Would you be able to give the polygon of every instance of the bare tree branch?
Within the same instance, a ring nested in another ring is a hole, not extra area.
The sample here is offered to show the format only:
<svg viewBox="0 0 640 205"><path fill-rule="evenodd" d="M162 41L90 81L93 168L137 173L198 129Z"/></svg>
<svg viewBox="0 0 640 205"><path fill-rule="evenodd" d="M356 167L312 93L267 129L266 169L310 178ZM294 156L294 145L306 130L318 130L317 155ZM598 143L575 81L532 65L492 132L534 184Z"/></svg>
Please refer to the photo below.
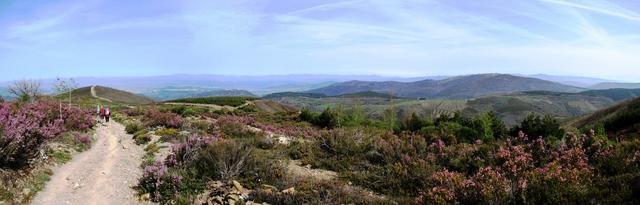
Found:
<svg viewBox="0 0 640 205"><path fill-rule="evenodd" d="M21 80L13 82L13 85L9 86L8 91L12 94L16 96L19 100L26 102L32 102L36 100L41 94L41 85L39 81L31 80Z"/></svg>

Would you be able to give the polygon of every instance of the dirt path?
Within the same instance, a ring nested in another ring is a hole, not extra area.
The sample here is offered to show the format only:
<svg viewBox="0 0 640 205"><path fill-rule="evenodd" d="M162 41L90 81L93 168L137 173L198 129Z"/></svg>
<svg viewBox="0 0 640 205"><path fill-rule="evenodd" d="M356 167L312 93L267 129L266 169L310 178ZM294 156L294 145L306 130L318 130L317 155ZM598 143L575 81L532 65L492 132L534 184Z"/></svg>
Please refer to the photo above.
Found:
<svg viewBox="0 0 640 205"><path fill-rule="evenodd" d="M138 201L135 196L135 191L131 189L137 182L142 173L140 166L143 151L141 147L135 145L130 135L125 134L123 125L112 121L103 125L98 124L96 132L97 141L91 149L77 155L69 162L54 170L54 174L44 190L37 194L32 204L116 204L120 205L137 204L146 204L147 202Z"/></svg>
<svg viewBox="0 0 640 205"><path fill-rule="evenodd" d="M91 86L90 92L92 96L92 97L102 100L109 102L113 102L109 99L108 99L97 96L95 88L97 86Z"/></svg>

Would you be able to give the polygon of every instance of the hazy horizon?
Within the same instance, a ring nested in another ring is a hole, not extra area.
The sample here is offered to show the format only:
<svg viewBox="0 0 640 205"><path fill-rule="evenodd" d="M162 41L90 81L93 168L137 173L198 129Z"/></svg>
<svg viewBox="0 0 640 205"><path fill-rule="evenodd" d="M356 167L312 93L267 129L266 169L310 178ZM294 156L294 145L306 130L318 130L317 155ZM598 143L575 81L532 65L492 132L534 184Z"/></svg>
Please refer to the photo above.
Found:
<svg viewBox="0 0 640 205"><path fill-rule="evenodd" d="M467 75L476 73L541 74L588 77L635 82L640 78L637 66L640 61L634 54L640 51L640 3L629 1L574 1L552 0L526 1L462 1L410 0L392 1L372 0L272 1L268 0L226 1L102 1L98 0L80 1L68 0L52 2L37 1L3 1L0 5L0 69L5 72L0 81L20 79L93 76L98 77L149 76L182 74L243 75L370 75L408 77Z"/></svg>
<svg viewBox="0 0 640 205"><path fill-rule="evenodd" d="M171 73L173 74L142 75L125 75L81 76L58 76L36 77L24 77L4 80L0 78L0 83L10 83L21 80L34 80L38 81L49 80L54 80L58 78L73 79L109 79L138 78L145 78L168 77L176 76L195 77L226 77L239 78L246 77L250 78L269 77L275 78L296 76L305 77L314 77L341 78L355 80L366 77L388 79L408 80L419 79L428 79L433 78L437 79L472 75L495 74L502 74L535 78L541 75L550 77L583 78L586 80L590 79L595 80L604 80L608 82L633 83L640 83L638 80L633 81L608 78L574 75L555 75L544 73L525 74L521 73L471 73L455 75L410 75L406 76L396 75L372 74L322 74L304 73L282 74L222 74L200 73L190 74L192 73Z"/></svg>

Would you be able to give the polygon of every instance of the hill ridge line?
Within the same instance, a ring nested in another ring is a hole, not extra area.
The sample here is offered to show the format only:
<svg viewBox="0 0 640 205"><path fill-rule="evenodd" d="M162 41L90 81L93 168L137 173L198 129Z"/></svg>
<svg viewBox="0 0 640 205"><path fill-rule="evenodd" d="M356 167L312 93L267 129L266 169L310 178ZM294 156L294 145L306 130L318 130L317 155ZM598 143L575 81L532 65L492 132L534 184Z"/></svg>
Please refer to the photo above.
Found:
<svg viewBox="0 0 640 205"><path fill-rule="evenodd" d="M92 85L90 89L91 95L92 97L102 100L109 102L113 102L112 100L105 98L97 96L97 94L95 90L95 86L96 87L94 84L93 87Z"/></svg>

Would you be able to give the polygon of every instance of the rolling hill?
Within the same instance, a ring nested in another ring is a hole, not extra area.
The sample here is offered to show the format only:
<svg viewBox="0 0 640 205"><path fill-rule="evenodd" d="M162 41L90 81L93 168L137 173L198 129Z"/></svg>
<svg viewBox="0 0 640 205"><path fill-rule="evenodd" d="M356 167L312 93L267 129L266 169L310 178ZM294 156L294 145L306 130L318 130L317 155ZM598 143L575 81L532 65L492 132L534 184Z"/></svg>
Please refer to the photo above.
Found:
<svg viewBox="0 0 640 205"><path fill-rule="evenodd" d="M637 98L628 100L586 116L581 117L568 124L577 127L583 127L591 125L599 124L603 126L607 134L615 136L636 137L640 137L640 98Z"/></svg>
<svg viewBox="0 0 640 205"><path fill-rule="evenodd" d="M353 98L343 98L334 96L318 98L289 96L271 99L278 102L300 108L305 107L317 112L321 112L327 107L338 107L349 108L355 104L360 104L370 117L381 118L384 110L393 107L397 112L397 116L403 118L415 113L424 116L435 116L443 114L450 114L459 111L466 115L475 115L483 112L494 111L508 125L514 125L523 119L527 114L534 113L543 115L549 114L562 120L568 120L578 116L588 114L615 104L622 95L617 96L613 99L607 96L612 96L612 91L596 93L564 93L544 91L528 91L508 94L498 94L485 96L467 100L441 100L435 99L423 100L409 99L369 98L365 100L357 100Z"/></svg>
<svg viewBox="0 0 640 205"><path fill-rule="evenodd" d="M596 90L591 90L582 92L580 93L590 95L603 96L609 98L615 101L619 101L638 97L640 96L640 89L623 89L618 88L614 89Z"/></svg>
<svg viewBox="0 0 640 205"><path fill-rule="evenodd" d="M430 80L430 79L412 82L382 81L384 82L360 81L350 81L308 91L312 93L318 93L333 96L352 93L371 91L382 93L387 93L401 97L436 99L467 99L492 94L539 90L545 91L564 92L578 92L583 90L583 89L554 82L542 80L534 78L522 77L505 74L479 74L475 75L458 76L440 80Z"/></svg>
<svg viewBox="0 0 640 205"><path fill-rule="evenodd" d="M376 92L372 91L365 91L363 92L349 93L335 96L335 97L344 98L378 98L395 99L399 99L400 97L393 95L385 93Z"/></svg>
<svg viewBox="0 0 640 205"><path fill-rule="evenodd" d="M299 110L298 109L292 106L282 104L274 101L268 100L255 100L251 102L254 104L253 105L261 112L272 113L277 113L282 112L287 113L292 112L296 112Z"/></svg>
<svg viewBox="0 0 640 205"><path fill-rule="evenodd" d="M561 119L566 119L591 113L614 104L614 100L603 96L589 95L577 93L559 93L544 91L532 91L501 95L495 95L482 97L468 101L463 113L473 115L478 114L482 112L493 111L508 125L513 125L517 123L530 113L534 113L542 115L548 114Z"/></svg>
<svg viewBox="0 0 640 205"><path fill-rule="evenodd" d="M151 98L157 100L162 101L194 97L204 97L227 96L257 96L250 92L245 90L231 89L227 89L213 88L193 86L168 86L162 88L154 89L145 91L140 94Z"/></svg>
<svg viewBox="0 0 640 205"><path fill-rule="evenodd" d="M92 93L92 86L75 89L72 93L72 97L73 101L94 100L105 102L117 103L133 105L149 104L155 102L147 97L142 96L129 92L112 88L100 86L93 86L95 93L95 97ZM65 96L59 96L62 97L67 97Z"/></svg>
<svg viewBox="0 0 640 205"><path fill-rule="evenodd" d="M597 78L590 77L572 76L562 76L542 74L537 74L533 75L522 75L520 76L536 78L549 81L556 82L563 84L568 85L579 87L589 87L595 85L599 83L610 82L614 82L613 80Z"/></svg>
<svg viewBox="0 0 640 205"><path fill-rule="evenodd" d="M216 90L198 93L193 96L196 97L203 97L222 96L244 96L257 97L257 95L245 90L229 89L226 89L222 90Z"/></svg>
<svg viewBox="0 0 640 205"><path fill-rule="evenodd" d="M268 99L277 99L287 97L299 97L314 98L318 98L327 97L326 95L322 94L314 93L294 92L279 92L277 93L273 93L263 96L263 98Z"/></svg>
<svg viewBox="0 0 640 205"><path fill-rule="evenodd" d="M595 85L588 87L591 89L601 90L602 89L613 89L617 88L628 89L640 89L640 83L624 83L610 82L607 82L603 83L599 83Z"/></svg>

